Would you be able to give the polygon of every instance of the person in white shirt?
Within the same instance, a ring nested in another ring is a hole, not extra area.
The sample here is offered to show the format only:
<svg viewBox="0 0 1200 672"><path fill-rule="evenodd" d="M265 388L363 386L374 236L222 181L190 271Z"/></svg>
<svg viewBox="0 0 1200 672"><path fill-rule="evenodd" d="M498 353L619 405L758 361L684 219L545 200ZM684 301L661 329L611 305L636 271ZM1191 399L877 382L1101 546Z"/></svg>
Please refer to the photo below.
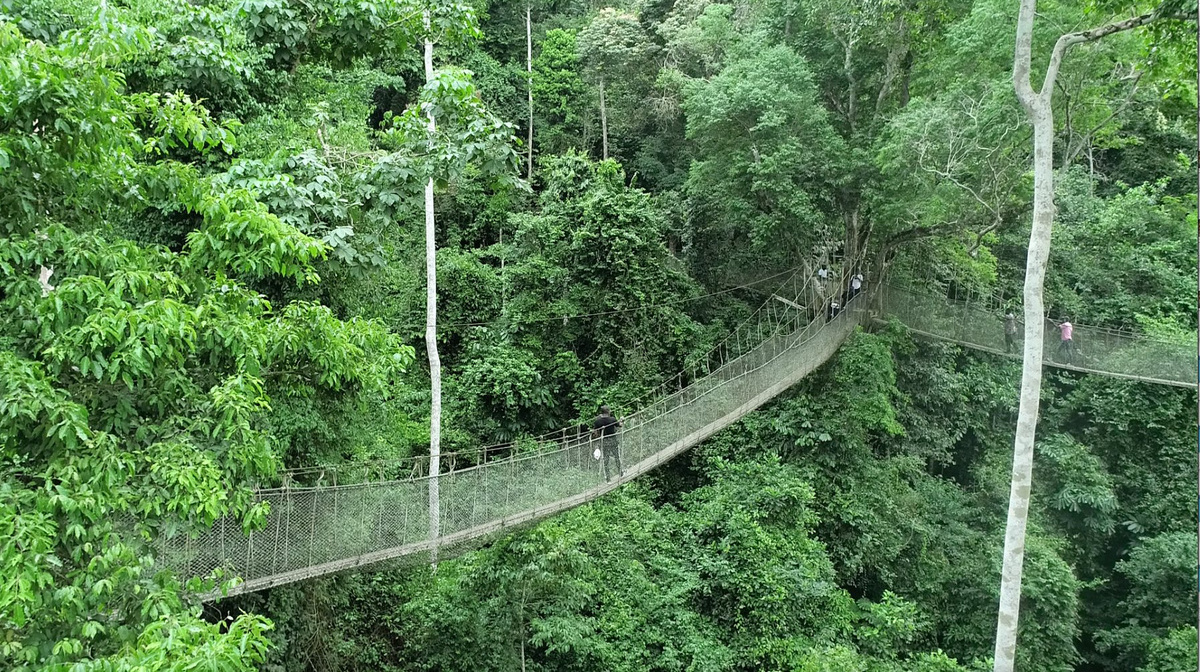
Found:
<svg viewBox="0 0 1200 672"><path fill-rule="evenodd" d="M863 282L863 275L860 273L853 276L851 282L851 286L850 299L854 298L861 290Z"/></svg>

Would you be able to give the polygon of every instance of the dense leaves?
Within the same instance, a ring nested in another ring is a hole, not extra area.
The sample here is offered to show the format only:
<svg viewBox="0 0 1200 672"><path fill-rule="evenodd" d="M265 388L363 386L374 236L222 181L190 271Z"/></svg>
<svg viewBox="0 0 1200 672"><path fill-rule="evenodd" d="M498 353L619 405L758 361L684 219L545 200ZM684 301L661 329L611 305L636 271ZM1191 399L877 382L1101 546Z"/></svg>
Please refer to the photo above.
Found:
<svg viewBox="0 0 1200 672"><path fill-rule="evenodd" d="M435 180L446 450L516 439L589 420L603 402L622 414L651 387L684 381L728 330L775 293L792 301L785 278L819 254L842 253L875 286L884 275L1018 311L1028 237L1029 130L1010 91L1016 5L1001 0L564 3L246 0L0 0L0 311L0 667L24 670L725 670L939 672L990 668L1019 369L1017 363L915 338L897 324L865 324L829 363L780 398L639 483L438 566L373 569L313 580L200 608L197 595L232 577L178 577L161 570L148 542L158 535L187 534L232 513L250 530L268 514L249 494L285 467L421 455L429 444L427 372L413 365L425 318L421 192ZM1018 651L1021 671L1195 670L1196 393L1069 372L1047 372L1039 429ZM1195 2L1152 5L1162 21L1074 50L1064 63L1054 104L1058 210L1046 289L1051 316L1174 340L1195 339L1195 24L1170 20ZM1040 2L1035 48L1045 54L1062 31L1127 16L1121 2ZM530 86L536 165L528 185L515 178L527 121ZM418 47L428 37L438 45L435 75L427 82ZM532 71L526 76L526 10L531 17Z"/></svg>

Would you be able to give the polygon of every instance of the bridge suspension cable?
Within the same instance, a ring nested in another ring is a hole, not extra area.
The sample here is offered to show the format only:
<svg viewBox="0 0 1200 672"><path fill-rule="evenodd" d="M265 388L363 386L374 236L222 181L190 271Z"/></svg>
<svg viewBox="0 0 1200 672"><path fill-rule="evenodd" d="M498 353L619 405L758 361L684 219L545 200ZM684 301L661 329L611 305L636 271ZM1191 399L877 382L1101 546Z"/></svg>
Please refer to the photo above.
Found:
<svg viewBox="0 0 1200 672"><path fill-rule="evenodd" d="M343 465L288 471L280 484L253 491L253 498L270 509L265 525L247 533L238 519L225 518L192 534L162 531L154 540L158 561L184 578L211 576L217 569L241 579L227 594L247 592L391 559L425 560L435 548L440 558L452 557L489 537L592 500L666 462L758 408L828 360L860 323L884 317L867 310L876 297L887 316L896 318L916 332L989 352L1002 352L1003 328L1000 316L977 305L960 304L897 286L876 287L851 299L838 315L811 314L773 299L797 279L795 271L754 313L707 353L638 401L618 437L626 472L608 483L601 464L591 456L596 444L576 427L530 439L444 456L442 472L436 475L441 491L441 537L427 540L429 475L423 471L424 457L408 461ZM1048 337L1046 365L1162 384L1196 387L1196 345L1160 342L1076 326L1082 353L1059 353ZM809 277L793 287L792 297L813 289Z"/></svg>

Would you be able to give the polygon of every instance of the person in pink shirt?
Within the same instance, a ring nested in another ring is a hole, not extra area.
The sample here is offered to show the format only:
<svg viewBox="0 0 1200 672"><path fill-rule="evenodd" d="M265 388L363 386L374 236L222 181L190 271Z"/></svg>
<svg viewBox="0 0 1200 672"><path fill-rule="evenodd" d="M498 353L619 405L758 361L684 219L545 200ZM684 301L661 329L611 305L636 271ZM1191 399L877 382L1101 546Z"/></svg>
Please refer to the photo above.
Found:
<svg viewBox="0 0 1200 672"><path fill-rule="evenodd" d="M1073 334L1073 325L1068 319L1060 323L1056 323L1060 331L1060 346L1058 351L1061 355L1065 350L1066 360L1069 364L1072 359L1074 351L1072 338Z"/></svg>

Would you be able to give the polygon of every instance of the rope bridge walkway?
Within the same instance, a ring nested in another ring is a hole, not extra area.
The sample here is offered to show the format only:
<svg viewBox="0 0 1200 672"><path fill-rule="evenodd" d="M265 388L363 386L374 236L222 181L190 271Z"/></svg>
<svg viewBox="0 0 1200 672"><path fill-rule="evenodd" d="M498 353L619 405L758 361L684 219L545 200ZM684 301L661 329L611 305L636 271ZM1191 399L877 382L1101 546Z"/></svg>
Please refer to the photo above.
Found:
<svg viewBox="0 0 1200 672"><path fill-rule="evenodd" d="M661 465L757 409L827 361L868 314L869 294L854 297L833 319L811 314L796 302L769 299L708 354L640 401L618 435L623 474L609 482L592 452L599 444L578 427L526 441L443 456L438 476L440 536L429 539L429 457L285 471L281 486L255 490L255 498L271 507L263 528L246 533L237 519L225 517L196 536L180 533L154 539L158 561L184 578L210 576L216 571L242 581L204 599L244 593L388 560L425 561L458 555L492 536L586 503ZM884 287L882 307L917 332L1002 354L1003 330L998 317L897 287ZM1196 386L1195 349L1184 358L1184 349L1136 338L1095 341L1083 362L1063 363L1047 352L1047 364L1173 385ZM1096 334L1075 327L1081 343L1091 343ZM808 288L798 289L792 276L792 292L778 291L800 299Z"/></svg>
<svg viewBox="0 0 1200 672"><path fill-rule="evenodd" d="M1043 364L1048 366L1144 382L1197 389L1197 344L1195 338L1186 344L1154 339L1145 335L1073 324L1073 347L1069 350L1061 347L1058 328L1047 321L1043 346ZM895 285L885 285L882 289L882 308L885 315L896 318L913 331L922 335L1001 355L1021 357L1023 329L1019 329L1011 354L1005 344L1002 313L998 310L967 301L954 301Z"/></svg>

